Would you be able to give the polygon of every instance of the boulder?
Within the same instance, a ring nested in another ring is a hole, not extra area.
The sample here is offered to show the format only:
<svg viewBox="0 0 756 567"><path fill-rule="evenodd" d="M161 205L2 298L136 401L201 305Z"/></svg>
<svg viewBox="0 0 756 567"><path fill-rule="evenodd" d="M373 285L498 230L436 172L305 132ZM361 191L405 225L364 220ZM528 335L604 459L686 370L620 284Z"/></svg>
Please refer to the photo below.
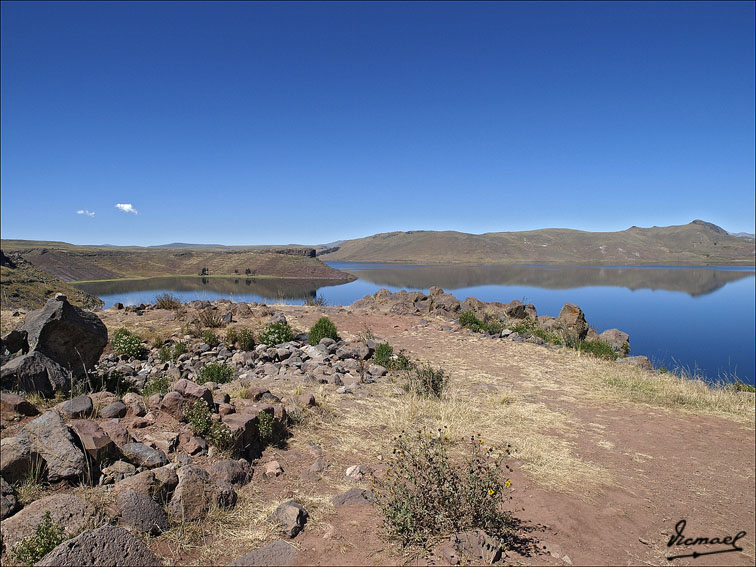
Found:
<svg viewBox="0 0 756 567"><path fill-rule="evenodd" d="M307 520L309 514L303 506L292 500L291 500L280 505L268 519L269 522L280 524L285 535L290 538L294 538L302 529Z"/></svg>
<svg viewBox="0 0 756 567"><path fill-rule="evenodd" d="M333 505L337 507L346 506L366 505L373 502L374 498L372 491L358 488L352 488L344 492L337 495L332 498Z"/></svg>
<svg viewBox="0 0 756 567"><path fill-rule="evenodd" d="M73 539L63 542L47 554L37 565L41 566L76 567L84 565L97 566L146 566L157 566L163 563L148 549L145 543L121 527L109 526L104 526L94 530L88 530Z"/></svg>
<svg viewBox="0 0 756 567"><path fill-rule="evenodd" d="M610 329L601 333L598 338L603 341L609 344L616 352L626 354L630 352L629 335L626 333L617 329Z"/></svg>
<svg viewBox="0 0 756 567"><path fill-rule="evenodd" d="M237 499L237 495L231 485L211 476L207 471L196 467L184 466L178 470L178 483L168 507L169 513L176 518L186 521L190 521L202 518L212 508L216 507L226 509L233 508Z"/></svg>
<svg viewBox="0 0 756 567"><path fill-rule="evenodd" d="M108 420L102 421L99 424L101 428L116 445L116 446L120 448L125 444L133 442L132 438L125 427L116 419L112 419Z"/></svg>
<svg viewBox="0 0 756 567"><path fill-rule="evenodd" d="M262 548L250 552L245 555L234 560L231 565L235 567L250 567L275 565L280 566L289 566L294 565L297 555L297 549L283 540L279 540Z"/></svg>
<svg viewBox="0 0 756 567"><path fill-rule="evenodd" d="M29 349L28 340L28 335L26 331L17 329L15 329L0 338L0 352L3 352L6 348L10 354L14 354L18 352L27 353Z"/></svg>
<svg viewBox="0 0 756 567"><path fill-rule="evenodd" d="M178 435L178 446L179 450L189 455L203 454L207 453L208 446L206 442L202 437L194 435L191 431L185 430Z"/></svg>
<svg viewBox="0 0 756 567"><path fill-rule="evenodd" d="M5 412L11 412L26 416L34 416L39 414L38 409L24 398L15 394L4 392L0 392L0 411Z"/></svg>
<svg viewBox="0 0 756 567"><path fill-rule="evenodd" d="M641 355L631 356L619 358L615 361L618 363L631 365L646 370L654 371L653 365L649 359L645 356Z"/></svg>
<svg viewBox="0 0 756 567"><path fill-rule="evenodd" d="M252 480L253 470L245 459L234 460L230 459L226 459L217 462L209 467L208 472L217 479L232 485L242 486L248 483Z"/></svg>
<svg viewBox="0 0 756 567"><path fill-rule="evenodd" d="M110 460L115 460L120 456L120 452L115 444L107 434L100 428L96 422L88 420L71 420L70 427L79 439L81 444L85 451L95 462L100 463Z"/></svg>
<svg viewBox="0 0 756 567"><path fill-rule="evenodd" d="M44 354L39 352L31 352L15 358L4 364L0 370L0 385L3 389L27 392L37 392L44 396L49 397L59 391L66 392L71 388L71 373Z"/></svg>
<svg viewBox="0 0 756 567"><path fill-rule="evenodd" d="M0 479L0 520L4 520L5 518L10 516L17 511L20 507L15 491L1 476Z"/></svg>
<svg viewBox="0 0 756 567"><path fill-rule="evenodd" d="M119 524L138 533L156 536L169 528L168 518L163 508L154 501L149 495L133 490L126 490L121 493L117 503L119 514Z"/></svg>
<svg viewBox="0 0 756 567"><path fill-rule="evenodd" d="M22 480L37 467L46 471L47 480L54 483L63 480L75 480L83 477L87 470L86 458L80 449L76 446L69 430L58 413L54 411L49 411L23 426L16 436L4 438L0 442L0 450L2 454L0 473L8 482L12 483Z"/></svg>
<svg viewBox="0 0 756 567"><path fill-rule="evenodd" d="M161 467L167 464L168 460L164 452L150 447L142 443L127 443L121 447L121 451L126 459L137 466L141 466L148 469Z"/></svg>
<svg viewBox="0 0 756 567"><path fill-rule="evenodd" d="M133 490L149 495L152 499L161 504L168 502L173 494L175 489L178 484L178 477L174 469L169 466L163 466L155 469L144 471L133 476L129 476L116 484L113 489L114 493L118 495L127 490Z"/></svg>
<svg viewBox="0 0 756 567"><path fill-rule="evenodd" d="M566 303L563 307L557 319L557 323L562 327L575 332L579 340L583 340L589 330L589 326L586 321L583 311L577 306L571 303Z"/></svg>
<svg viewBox="0 0 756 567"><path fill-rule="evenodd" d="M56 406L57 411L64 417L68 419L77 419L91 417L93 414L94 406L90 396L83 395L71 399L61 403Z"/></svg>
<svg viewBox="0 0 756 567"><path fill-rule="evenodd" d="M64 296L59 296L49 300L42 309L30 312L27 316L21 329L27 332L27 340L30 351L35 351L45 355L73 373L74 377L85 378L88 370L94 367L108 342L107 328L95 314L70 304Z"/></svg>
<svg viewBox="0 0 756 567"><path fill-rule="evenodd" d="M191 403L199 399L204 399L210 408L214 408L214 402L212 392L206 387L186 379L179 379L174 386L174 390L180 394Z"/></svg>
<svg viewBox="0 0 756 567"><path fill-rule="evenodd" d="M77 535L83 530L100 521L100 517L95 508L90 502L68 493L63 493L41 498L27 505L20 511L3 521L0 527L3 542L7 549L11 549L18 542L35 533L35 527L43 521L46 511L50 511L50 517L53 522L63 527L67 536L72 537Z"/></svg>
<svg viewBox="0 0 756 567"><path fill-rule="evenodd" d="M173 391L167 393L162 399L160 403L160 410L167 413L176 419L180 421L184 419L183 407L186 399L178 392Z"/></svg>
<svg viewBox="0 0 756 567"><path fill-rule="evenodd" d="M120 401L116 401L111 403L102 409L100 413L101 417L108 419L117 418L121 418L125 416L128 411L128 406L124 403Z"/></svg>
<svg viewBox="0 0 756 567"><path fill-rule="evenodd" d="M119 460L106 467L102 468L101 473L102 473L101 484L114 484L123 480L136 474L136 467L130 463L125 461Z"/></svg>

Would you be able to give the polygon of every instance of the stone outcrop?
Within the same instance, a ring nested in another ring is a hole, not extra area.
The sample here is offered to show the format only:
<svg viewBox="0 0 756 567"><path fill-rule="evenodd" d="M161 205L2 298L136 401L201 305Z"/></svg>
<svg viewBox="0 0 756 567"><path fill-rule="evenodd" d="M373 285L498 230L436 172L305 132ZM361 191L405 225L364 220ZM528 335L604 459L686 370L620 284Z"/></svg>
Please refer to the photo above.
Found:
<svg viewBox="0 0 756 567"><path fill-rule="evenodd" d="M212 476L206 471L197 467L185 466L178 469L178 483L168 507L168 511L174 517L186 521L190 521L203 518L210 509L214 507L225 509L232 508L236 503L237 495L232 486Z"/></svg>
<svg viewBox="0 0 756 567"><path fill-rule="evenodd" d="M27 392L37 392L48 397L54 395L56 391L67 392L70 388L72 377L71 373L46 355L35 351L17 357L4 364L0 370L0 386L4 389Z"/></svg>
<svg viewBox="0 0 756 567"><path fill-rule="evenodd" d="M284 567L294 565L297 555L297 549L283 540L280 540L261 548L254 550L234 560L231 565L235 567L250 567L275 565Z"/></svg>
<svg viewBox="0 0 756 567"><path fill-rule="evenodd" d="M73 539L63 542L47 554L37 565L43 567L51 566L64 567L79 567L83 565L100 566L146 567L162 565L161 561L148 549L145 543L121 527L105 526L94 530L88 530Z"/></svg>
<svg viewBox="0 0 756 567"><path fill-rule="evenodd" d="M2 462L0 472L7 481L12 483L24 479L28 473L44 473L50 482L57 482L61 480L76 480L82 478L87 471L87 464L83 453L74 443L71 433L61 417L54 411L49 411L24 425L16 436L4 438L0 443L2 454Z"/></svg>

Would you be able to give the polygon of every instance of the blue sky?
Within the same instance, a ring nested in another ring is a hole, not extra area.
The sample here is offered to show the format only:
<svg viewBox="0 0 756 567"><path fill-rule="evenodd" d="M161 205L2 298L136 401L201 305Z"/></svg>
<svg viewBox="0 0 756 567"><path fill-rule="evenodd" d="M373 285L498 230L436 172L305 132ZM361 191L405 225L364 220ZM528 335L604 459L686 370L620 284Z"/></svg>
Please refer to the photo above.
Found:
<svg viewBox="0 0 756 567"><path fill-rule="evenodd" d="M174 242L237 244L323 243L388 231L424 229L480 232L565 227L587 230L621 230L631 226L683 224L700 217L732 231L754 232L754 2L594 3L179 3L18 3L2 1L1 237L68 241L81 244L156 244Z"/></svg>

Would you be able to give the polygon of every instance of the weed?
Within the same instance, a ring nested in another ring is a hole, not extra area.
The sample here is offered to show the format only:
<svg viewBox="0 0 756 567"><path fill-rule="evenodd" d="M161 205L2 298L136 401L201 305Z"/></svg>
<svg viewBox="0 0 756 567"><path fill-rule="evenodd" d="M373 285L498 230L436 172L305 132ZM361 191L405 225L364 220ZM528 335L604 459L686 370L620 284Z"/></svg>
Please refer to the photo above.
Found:
<svg viewBox="0 0 756 567"><path fill-rule="evenodd" d="M202 331L201 340L212 348L218 346L220 342L217 336L213 331L209 330Z"/></svg>
<svg viewBox="0 0 756 567"><path fill-rule="evenodd" d="M206 401L203 399L198 399L192 404L185 407L184 412L184 416L190 428L195 435L202 436L206 434L210 429L212 425L211 413Z"/></svg>
<svg viewBox="0 0 756 567"><path fill-rule="evenodd" d="M311 345L318 345L323 338L330 338L336 341L340 340L335 324L327 317L323 316L311 327L309 334L309 341Z"/></svg>
<svg viewBox="0 0 756 567"><path fill-rule="evenodd" d="M186 353L187 349L186 344L182 341L180 341L175 343L173 347L172 358L175 362L181 355Z"/></svg>
<svg viewBox="0 0 756 567"><path fill-rule="evenodd" d="M133 382L125 378L121 372L116 370L112 370L110 371L105 371L99 376L100 380L100 384L92 388L95 391L105 391L113 393L120 396L126 393L136 391L135 386Z"/></svg>
<svg viewBox="0 0 756 567"><path fill-rule="evenodd" d="M259 335L258 340L262 344L273 346L291 341L295 339L295 335L287 323L277 321L267 324L263 330Z"/></svg>
<svg viewBox="0 0 756 567"><path fill-rule="evenodd" d="M484 322L477 318L473 311L469 310L460 314L459 321L460 325L469 329L475 332L479 332L484 329Z"/></svg>
<svg viewBox="0 0 756 567"><path fill-rule="evenodd" d="M577 351L590 354L599 358L613 360L617 359L619 355L614 350L610 344L600 340L590 340L586 341L582 341L578 344Z"/></svg>
<svg viewBox="0 0 756 567"><path fill-rule="evenodd" d="M161 362L166 362L171 359L171 349L166 345L164 345L159 348L158 353L159 359L160 357Z"/></svg>
<svg viewBox="0 0 756 567"><path fill-rule="evenodd" d="M167 292L157 295L155 299L155 304L157 308L171 310L176 310L181 308L182 304L180 300L175 296Z"/></svg>
<svg viewBox="0 0 756 567"><path fill-rule="evenodd" d="M154 377L147 381L143 389L142 394L145 398L147 398L155 394L159 394L164 395L170 391L171 387L171 382L167 375L160 375Z"/></svg>
<svg viewBox="0 0 756 567"><path fill-rule="evenodd" d="M35 528L35 533L25 538L13 547L12 552L16 560L26 565L31 566L35 564L54 548L67 539L64 533L64 528L53 522L49 511L46 511L42 520Z"/></svg>
<svg viewBox="0 0 756 567"><path fill-rule="evenodd" d="M413 436L403 433L396 439L392 457L389 461L385 479L376 483L377 503L384 517L384 524L390 535L397 538L404 545L425 545L431 538L453 532L479 528L495 537L506 537L511 534L514 524L513 516L502 510L506 493L511 484L502 471L503 460L510 450L499 451L493 447L485 447L481 438L471 438L470 454L463 463L455 466L450 460L447 453L448 441L439 427L438 434L432 437L422 430Z"/></svg>
<svg viewBox="0 0 756 567"><path fill-rule="evenodd" d="M229 427L220 421L213 421L207 433L207 441L222 451L231 451L234 445L234 436Z"/></svg>
<svg viewBox="0 0 756 567"><path fill-rule="evenodd" d="M538 326L536 321L529 317L519 320L515 323L508 324L508 328L514 332L516 332L521 335L526 334L533 335L537 336Z"/></svg>
<svg viewBox="0 0 756 567"><path fill-rule="evenodd" d="M416 366L410 370L408 386L410 390L423 397L434 397L439 398L448 383L448 374L441 368L434 368L427 363L420 366Z"/></svg>
<svg viewBox="0 0 756 567"><path fill-rule="evenodd" d="M225 344L227 347L231 347L237 342L239 333L235 327L227 327L225 335Z"/></svg>
<svg viewBox="0 0 756 567"><path fill-rule="evenodd" d="M208 328L219 328L225 326L221 315L216 311L212 309L205 309L199 313L198 317L201 325Z"/></svg>
<svg viewBox="0 0 756 567"><path fill-rule="evenodd" d="M124 355L129 357L138 358L141 356L144 350L141 339L123 327L118 329L114 332L111 340L111 344L115 353L118 355Z"/></svg>
<svg viewBox="0 0 756 567"><path fill-rule="evenodd" d="M305 305L310 306L324 306L328 305L327 300L319 294L318 296L314 297L307 297L305 301Z"/></svg>
<svg viewBox="0 0 756 567"><path fill-rule="evenodd" d="M756 392L756 387L753 385L746 384L740 381L741 380L737 380L732 384L727 387L735 392L749 392L753 393Z"/></svg>
<svg viewBox="0 0 756 567"><path fill-rule="evenodd" d="M369 327L365 326L362 331L358 333L358 337L362 342L366 343L370 340L374 340L376 338L374 332Z"/></svg>
<svg viewBox="0 0 756 567"><path fill-rule="evenodd" d="M391 358L393 354L393 348L388 344L384 343L377 346L374 352L373 356L373 360L375 364L388 368L391 362Z"/></svg>
<svg viewBox="0 0 756 567"><path fill-rule="evenodd" d="M231 382L235 370L229 365L224 363L214 362L209 362L199 372L197 383L202 385L206 382L214 382L219 384Z"/></svg>
<svg viewBox="0 0 756 567"><path fill-rule="evenodd" d="M164 342L163 338L159 335L155 335L157 336L153 337L150 343L151 348L159 349L163 346Z"/></svg>
<svg viewBox="0 0 756 567"><path fill-rule="evenodd" d="M275 429L275 421L273 416L267 412L263 411L258 414L258 425L259 437L263 444L271 443L274 439Z"/></svg>
<svg viewBox="0 0 756 567"><path fill-rule="evenodd" d="M248 351L252 350L255 346L255 341L253 333L247 329L242 329L238 334L237 342L238 344L238 348L244 351Z"/></svg>

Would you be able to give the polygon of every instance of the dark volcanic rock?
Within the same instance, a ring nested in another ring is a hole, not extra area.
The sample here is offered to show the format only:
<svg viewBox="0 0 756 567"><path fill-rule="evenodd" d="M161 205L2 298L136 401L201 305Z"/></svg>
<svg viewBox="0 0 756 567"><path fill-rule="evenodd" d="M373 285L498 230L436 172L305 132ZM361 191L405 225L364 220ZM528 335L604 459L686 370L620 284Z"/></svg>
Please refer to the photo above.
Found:
<svg viewBox="0 0 756 567"><path fill-rule="evenodd" d="M374 498L372 491L356 488L351 488L345 492L337 495L332 498L333 505L337 507L344 506L366 505L372 502Z"/></svg>
<svg viewBox="0 0 756 567"><path fill-rule="evenodd" d="M166 465L168 461L164 452L150 447L142 443L127 443L120 448L126 459L136 465L150 469Z"/></svg>
<svg viewBox="0 0 756 567"><path fill-rule="evenodd" d="M268 566L274 565L281 566L289 566L294 565L297 555L297 550L291 545L282 540L280 540L261 548L253 551L243 556L236 559L231 565L235 567L245 567Z"/></svg>
<svg viewBox="0 0 756 567"><path fill-rule="evenodd" d="M140 533L149 534L156 536L169 528L168 518L163 508L154 501L149 495L133 490L125 490L120 496L117 502L117 506L120 513L119 523Z"/></svg>
<svg viewBox="0 0 756 567"><path fill-rule="evenodd" d="M4 364L0 370L0 388L28 392L37 392L48 397L53 395L58 391L66 392L70 389L71 381L71 373L47 356L39 352L32 352L15 358Z"/></svg>
<svg viewBox="0 0 756 567"><path fill-rule="evenodd" d="M12 483L21 480L38 466L45 472L49 482L57 482L61 480L74 480L82 477L87 470L86 458L80 449L74 444L72 436L60 415L54 411L49 411L23 426L16 436L3 438L0 442L2 457L0 468L3 478Z"/></svg>
<svg viewBox="0 0 756 567"><path fill-rule="evenodd" d="M17 511L20 506L17 499L16 494L12 487L0 476L0 520L4 519Z"/></svg>
<svg viewBox="0 0 756 567"><path fill-rule="evenodd" d="M273 513L268 520L273 523L277 523L281 525L285 534L290 538L294 538L303 528L309 515L303 506L291 500L280 505Z"/></svg>
<svg viewBox="0 0 756 567"><path fill-rule="evenodd" d="M92 416L94 407L91 398L85 395L83 396L78 396L62 403L55 407L61 415L67 418L72 419L86 418Z"/></svg>
<svg viewBox="0 0 756 567"><path fill-rule="evenodd" d="M233 488L228 483L218 480L203 469L190 466L184 466L178 470L178 477L179 481L168 508L171 515L184 521L190 521L204 517L209 510L214 507L226 509L232 508L236 503L237 495Z"/></svg>
<svg viewBox="0 0 756 567"><path fill-rule="evenodd" d="M33 311L28 314L21 329L27 332L27 339L30 351L40 352L69 370L77 377L85 377L87 370L94 367L108 342L107 328L95 314L70 304L63 296L48 300L47 304L40 310Z"/></svg>
<svg viewBox="0 0 756 567"><path fill-rule="evenodd" d="M24 398L15 394L4 392L0 392L0 409L4 412L12 412L27 416L34 416L39 414L38 409Z"/></svg>
<svg viewBox="0 0 756 567"><path fill-rule="evenodd" d="M76 537L60 544L45 556L37 565L42 566L77 567L84 565L99 566L149 566L162 565L161 561L152 553L142 541L131 534L123 528L111 526L106 526L93 530L87 530Z"/></svg>

